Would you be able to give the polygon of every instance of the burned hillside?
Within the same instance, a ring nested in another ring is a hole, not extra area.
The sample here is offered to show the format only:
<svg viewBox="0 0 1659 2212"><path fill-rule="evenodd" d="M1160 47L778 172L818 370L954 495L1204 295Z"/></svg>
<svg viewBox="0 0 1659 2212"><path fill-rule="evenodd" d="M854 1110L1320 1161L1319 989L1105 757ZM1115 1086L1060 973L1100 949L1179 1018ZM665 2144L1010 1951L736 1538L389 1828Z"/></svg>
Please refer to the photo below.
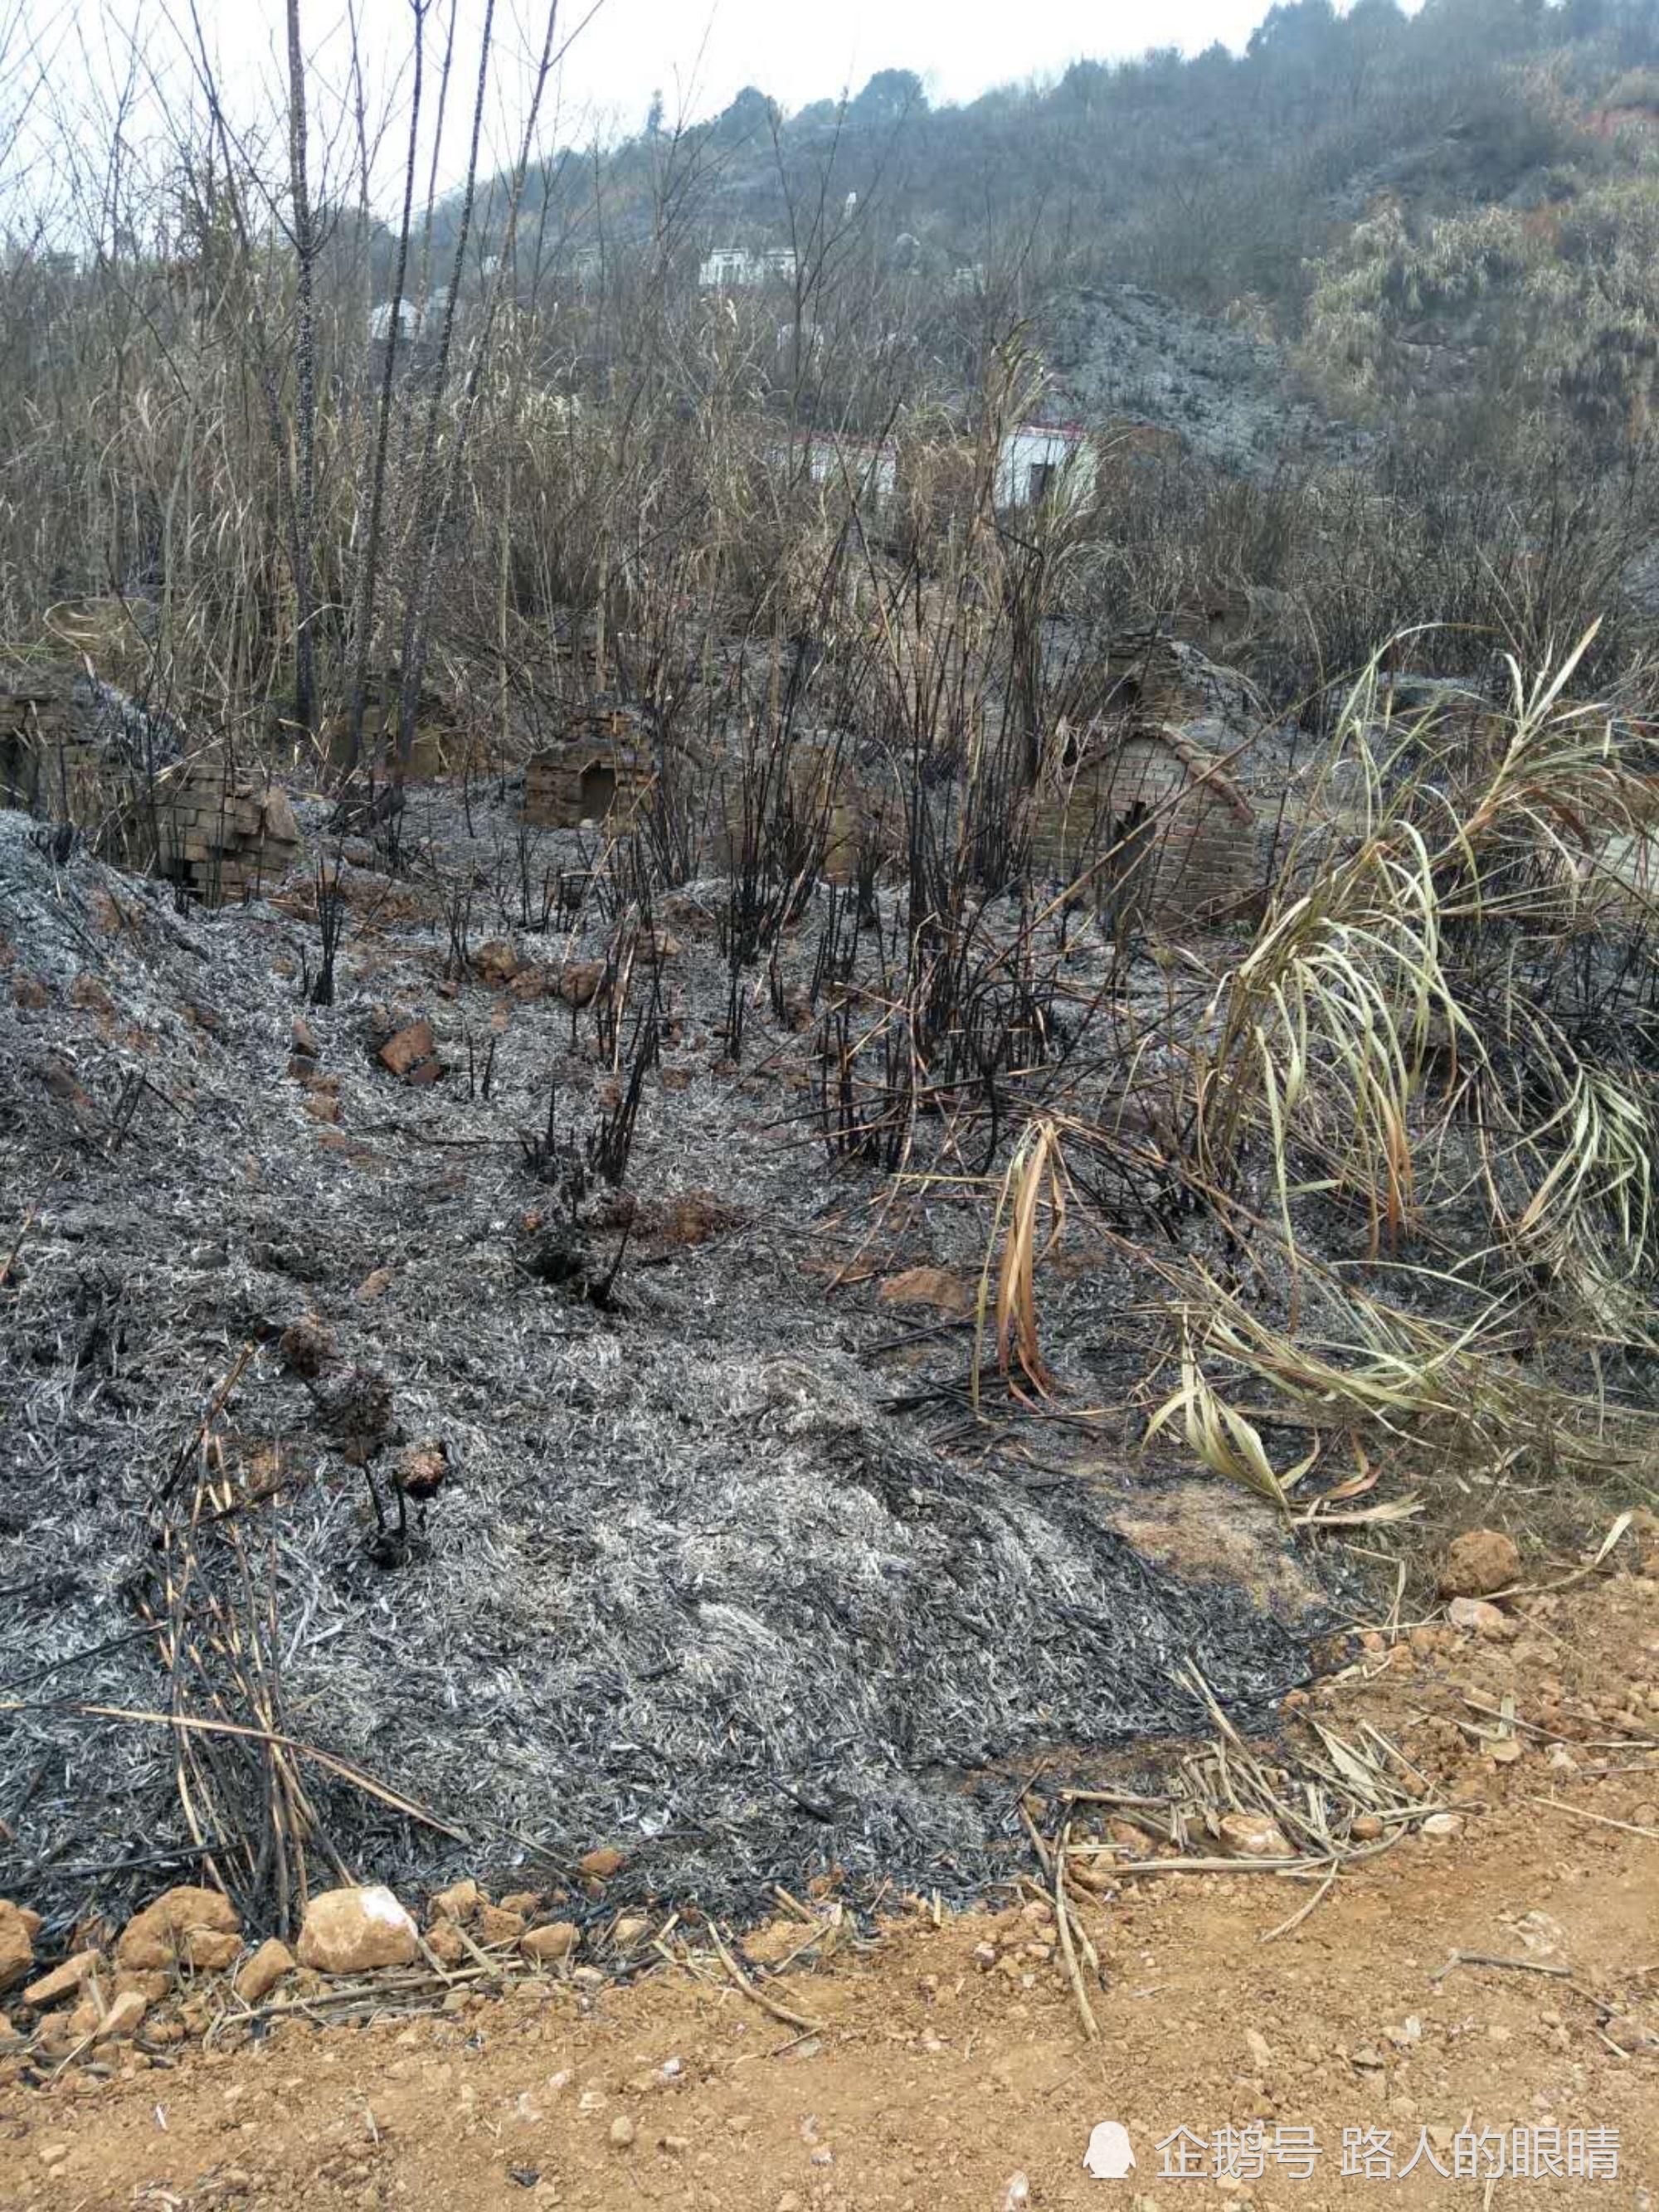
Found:
<svg viewBox="0 0 1659 2212"><path fill-rule="evenodd" d="M1136 797L1103 786L1074 855L1004 872L1048 800L1006 783L1009 757L889 760L899 821L870 810L837 869L838 784L791 777L788 726L737 744L673 805L713 808L724 873L673 873L656 780L613 778L604 818L549 830L522 776L394 786L395 806L270 791L296 833L294 864L233 902L110 865L75 827L0 816L4 1178L15 1218L4 1270L3 1799L15 1882L65 1917L130 1905L165 1869L208 1871L254 1921L289 1923L307 1891L346 1869L425 1886L461 1869L568 1870L596 1843L625 1854L631 1893L737 1909L811 1871L967 1895L1018 1850L1024 1782L1189 1729L1215 1707L1263 1727L1333 1626L1364 1553L1451 1499L1547 1478L1569 1518L1575 1486L1643 1455L1654 1032L1641 728L1545 683L1503 709L1467 689L1365 677L1316 756L1200 657L1143 646L1135 665L1194 679L1200 719L1131 761ZM1212 897L1188 825L1231 822L1260 871L1249 896Z"/></svg>
<svg viewBox="0 0 1659 2212"><path fill-rule="evenodd" d="M1264 1514L1243 1556L1132 1544L1117 1523L1189 1480L1076 1473L1063 1431L1037 1459L961 1437L962 1288L975 1267L973 1224L921 1194L892 1210L870 1172L824 1176L822 1141L802 1120L810 1037L762 1006L740 1067L714 1043L728 990L704 886L681 891L625 955L662 1026L620 1188L584 1163L628 1084L627 1036L595 989L628 927L599 902L560 927L453 943L441 881L469 881L514 833L496 814L469 840L451 799L420 800L422 866L407 874L340 865L345 922L334 1005L315 1007L317 883L299 869L272 898L208 910L77 852L60 865L21 815L2 817L5 1188L21 1202L5 1286L4 1679L9 1882L69 1913L131 1902L168 1869L211 1865L256 1913L281 1908L269 1823L315 1882L333 1860L422 1883L461 1865L566 1866L599 1838L626 1849L641 1890L739 1905L775 1878L832 1864L964 1893L992 1874L1018 1831L1012 1798L1027 1760L1176 1732L1200 1713L1185 1666L1245 1717L1304 1676L1320 1608ZM1082 1361L1118 1362L1092 1270L1058 1292L1050 1320ZM776 968L784 1002L808 994L830 887L811 898ZM225 1736L178 1737L159 1722L178 1712L269 1729L366 1778ZM574 836L546 840L544 859L580 860Z"/></svg>

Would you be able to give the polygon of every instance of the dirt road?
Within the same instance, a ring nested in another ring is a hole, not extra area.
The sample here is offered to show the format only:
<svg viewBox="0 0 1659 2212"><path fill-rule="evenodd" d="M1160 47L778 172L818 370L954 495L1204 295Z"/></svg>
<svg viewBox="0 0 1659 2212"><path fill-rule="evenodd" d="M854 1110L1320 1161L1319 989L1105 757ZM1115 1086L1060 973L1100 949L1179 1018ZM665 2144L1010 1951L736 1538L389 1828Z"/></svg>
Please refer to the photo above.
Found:
<svg viewBox="0 0 1659 2212"><path fill-rule="evenodd" d="M1652 1834L1659 1792L1659 1581L1624 1574L1588 1593L1538 1601L1507 1644L1420 1629L1316 1692L1310 1711L1383 1728L1462 1808L1455 1836L1412 1838L1340 1881L1297 1928L1264 1941L1314 1890L1264 1874L1131 1877L1085 1909L1105 1969L1091 2045L1039 1904L944 1922L910 1909L871 1947L771 1986L815 2031L783 2025L735 1990L665 1971L621 1990L550 1978L412 2021L327 2033L290 2021L235 2051L158 2047L109 2075L0 2089L0 2203L9 2208L402 2207L408 2212L651 2205L762 2212L957 2212L1248 2203L1259 2209L1559 2203L1647 2209L1659 2174L1659 1843ZM1137 2160L1128 2179L1096 2179L1083 2165L1092 2128L1121 2122ZM1512 1692L1522 1754L1499 1765L1469 1727ZM1447 1964L1460 1952L1508 1964Z"/></svg>

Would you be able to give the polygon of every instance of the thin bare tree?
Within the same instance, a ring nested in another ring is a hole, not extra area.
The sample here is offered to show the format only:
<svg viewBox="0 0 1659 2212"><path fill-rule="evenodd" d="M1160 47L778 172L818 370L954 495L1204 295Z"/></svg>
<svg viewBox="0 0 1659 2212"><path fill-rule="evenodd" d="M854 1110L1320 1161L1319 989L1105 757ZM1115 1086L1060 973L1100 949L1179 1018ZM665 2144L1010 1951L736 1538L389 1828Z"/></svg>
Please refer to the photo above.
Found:
<svg viewBox="0 0 1659 2212"><path fill-rule="evenodd" d="M316 351L314 279L317 246L307 171L307 117L306 64L301 38L299 0L286 0L289 75L289 146L296 290L295 362L298 421L295 489L294 557L295 605L295 718L307 741L315 732L318 712L314 593L316 477Z"/></svg>

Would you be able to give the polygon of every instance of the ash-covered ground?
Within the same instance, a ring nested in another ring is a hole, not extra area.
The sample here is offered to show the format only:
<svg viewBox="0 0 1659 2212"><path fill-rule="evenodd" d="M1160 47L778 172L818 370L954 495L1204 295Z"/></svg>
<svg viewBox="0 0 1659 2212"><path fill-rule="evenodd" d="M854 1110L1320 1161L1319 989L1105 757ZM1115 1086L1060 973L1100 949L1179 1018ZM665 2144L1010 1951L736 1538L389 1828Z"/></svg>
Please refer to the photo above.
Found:
<svg viewBox="0 0 1659 2212"><path fill-rule="evenodd" d="M1091 1753L1203 1724L1185 1662L1248 1724L1304 1674L1320 1610L1259 1507L1057 1421L963 1419L971 1330L960 1316L884 1300L882 1283L915 1266L976 1275L989 1210L984 1194L908 1186L829 1160L812 1115L811 1032L791 1015L815 957L815 908L787 936L775 978L757 969L739 1063L722 1039L728 981L712 924L719 887L691 886L659 908L664 1048L642 1094L624 1205L599 1187L572 1225L526 1138L583 1136L627 1079L607 1060L599 1008L572 1010L548 980L605 953L616 926L597 897L546 933L512 928L523 882L591 859L592 839L545 836L526 856L507 807L425 793L410 805L402 874L351 866L335 1004L306 1003L320 956L311 878L247 908L179 912L168 888L42 849L27 818L0 814L0 1887L71 1918L95 1905L115 1914L195 1864L169 1728L70 1710L197 1711L223 1666L165 1663L166 1584L210 1643L258 1615L270 1712L290 1737L352 1762L460 1832L445 1835L304 1761L313 1800L345 1864L415 1889L463 1869L550 1875L600 1841L629 1855L618 1891L735 1909L823 1868L960 1895L1006 1869L1018 1844L1021 1777L1083 1771ZM1088 1238L1042 1288L1043 1348L1071 1407L1114 1396L1139 1359L1126 1275ZM244 1833L209 1836L230 1885L258 1914L258 1747L224 1740L218 1793L198 1825L246 1816ZM376 1055L389 1033L425 1018L444 1072L434 1082L399 1080ZM448 975L459 890L468 947L510 939L520 975ZM440 1475L397 1542L393 1474L413 1452ZM191 1486L205 1473L227 1514L180 1534ZM222 1610L199 1615L177 1589L183 1556ZM249 1346L204 1455L191 1443ZM1076 975L1085 1000L1103 954L1082 942ZM325 811L301 805L315 849Z"/></svg>

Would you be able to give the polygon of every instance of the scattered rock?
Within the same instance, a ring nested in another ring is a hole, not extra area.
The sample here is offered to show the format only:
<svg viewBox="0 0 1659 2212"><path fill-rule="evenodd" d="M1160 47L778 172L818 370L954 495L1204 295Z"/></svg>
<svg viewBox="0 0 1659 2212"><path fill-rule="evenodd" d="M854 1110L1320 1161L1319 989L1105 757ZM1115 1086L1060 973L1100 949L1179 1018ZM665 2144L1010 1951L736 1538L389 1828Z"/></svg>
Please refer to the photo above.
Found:
<svg viewBox="0 0 1659 2212"><path fill-rule="evenodd" d="M1454 1627L1491 1639L1507 1640L1516 1633L1517 1626L1497 1607L1484 1599L1455 1595L1448 1605L1448 1618Z"/></svg>
<svg viewBox="0 0 1659 2212"><path fill-rule="evenodd" d="M392 1479L396 1487L409 1498L423 1504L436 1496L448 1471L448 1447L441 1437L424 1436L416 1439L400 1450L393 1464ZM474 1885L474 1909L478 1909L479 1899ZM503 1899L503 1908L511 1911L518 1909L507 1905Z"/></svg>
<svg viewBox="0 0 1659 2212"><path fill-rule="evenodd" d="M495 1947L516 1942L526 1930L524 1916L506 1907L483 1902L477 1908L474 1922L477 1940L483 1947Z"/></svg>
<svg viewBox="0 0 1659 2212"><path fill-rule="evenodd" d="M427 1948L444 1967L452 1967L462 1964L471 1956L457 1924L450 1921L440 1923L430 1930L426 1939Z"/></svg>
<svg viewBox="0 0 1659 2212"><path fill-rule="evenodd" d="M434 1082L444 1073L430 1022L422 1019L398 1030L380 1046L378 1056L382 1065L400 1079L415 1085Z"/></svg>
<svg viewBox="0 0 1659 2212"><path fill-rule="evenodd" d="M585 1007L597 996L605 981L607 968L603 961L567 963L560 972L556 987L559 997L573 1006Z"/></svg>
<svg viewBox="0 0 1659 2212"><path fill-rule="evenodd" d="M523 963L517 951L507 939L499 939L487 941L477 948L471 956L471 963L474 971L483 981L493 988L500 988L510 983L520 972Z"/></svg>
<svg viewBox="0 0 1659 2212"><path fill-rule="evenodd" d="M1287 1839L1275 1823L1265 1815L1245 1813L1224 1814L1218 1824L1218 1844L1221 1855L1231 1857L1264 1858L1292 1856Z"/></svg>
<svg viewBox="0 0 1659 2212"><path fill-rule="evenodd" d="M303 1016L295 1016L291 1027L291 1043L293 1052L314 1060L320 1056L320 1045L316 1031L309 1020Z"/></svg>
<svg viewBox="0 0 1659 2212"><path fill-rule="evenodd" d="M252 2006L260 2002L281 1978L295 1968L295 1959L284 1942L272 1937L261 1944L239 1971L233 1984L236 1995L245 2002Z"/></svg>
<svg viewBox="0 0 1659 2212"><path fill-rule="evenodd" d="M1436 1841L1446 1840L1456 1836L1461 1831L1462 1824L1461 1817L1453 1814L1442 1812L1430 1815L1422 1821L1420 1832L1424 1836Z"/></svg>
<svg viewBox="0 0 1659 2212"><path fill-rule="evenodd" d="M393 1428L393 1395L390 1382L377 1369L356 1364L313 1394L322 1425L349 1464L362 1466L383 1447Z"/></svg>
<svg viewBox="0 0 1659 2212"><path fill-rule="evenodd" d="M114 1004L103 983L88 970L82 970L75 976L70 984L68 995L71 1006L112 1016L115 1011Z"/></svg>
<svg viewBox="0 0 1659 2212"><path fill-rule="evenodd" d="M465 1878L433 1894L429 1907L429 1919L464 1922L477 1909L480 1902L480 1893L477 1883L471 1878Z"/></svg>
<svg viewBox="0 0 1659 2212"><path fill-rule="evenodd" d="M645 1224L646 1241L663 1250L698 1248L740 1224L744 1217L737 1208L707 1190L691 1190L677 1194L668 1204L659 1220Z"/></svg>
<svg viewBox="0 0 1659 2212"><path fill-rule="evenodd" d="M22 1910L10 1900L0 1899L0 1992L25 1978L33 1965L33 1936L39 1927L38 1917L32 1914L26 1917Z"/></svg>
<svg viewBox="0 0 1659 2212"><path fill-rule="evenodd" d="M287 793L279 787L271 787L266 793L261 816L261 824L264 838L270 842L296 847L300 840L298 824Z"/></svg>
<svg viewBox="0 0 1659 2212"><path fill-rule="evenodd" d="M126 2039L135 2033L148 2009L147 1999L137 1990L129 1989L115 1996L95 2030L94 2039L99 2044Z"/></svg>
<svg viewBox="0 0 1659 2212"><path fill-rule="evenodd" d="M609 2138L612 2146L618 2148L626 2148L632 2146L636 2139L637 2130L633 2120L624 2115L618 2115L611 2122L609 2131Z"/></svg>
<svg viewBox="0 0 1659 2212"><path fill-rule="evenodd" d="M1361 1814L1355 1816L1351 1825L1350 1834L1353 1840L1362 1842L1375 1841L1384 1834L1385 1825L1380 1817L1373 1814Z"/></svg>
<svg viewBox="0 0 1659 2212"><path fill-rule="evenodd" d="M414 1921L390 1890L380 1885L325 1891L313 1899L307 1910L296 1953L301 1964L331 1974L353 1974L380 1966L410 1965L418 1955L418 1936Z"/></svg>
<svg viewBox="0 0 1659 2212"><path fill-rule="evenodd" d="M1457 1537L1449 1545L1443 1562L1438 1583L1440 1595L1448 1598L1484 1598L1514 1583L1519 1577L1520 1560L1516 1545L1505 1533L1480 1528Z"/></svg>
<svg viewBox="0 0 1659 2212"><path fill-rule="evenodd" d="M89 1949L78 1953L25 1988L21 1993L21 2002L40 2010L77 1991L101 1962L98 1952Z"/></svg>
<svg viewBox="0 0 1659 2212"><path fill-rule="evenodd" d="M626 1865L626 1854L614 1846L602 1846L589 1851L579 1862L579 1870L584 1877L601 1881L609 1881Z"/></svg>
<svg viewBox="0 0 1659 2212"><path fill-rule="evenodd" d="M288 1372L302 1378L315 1378L335 1357L333 1338L325 1325L307 1318L295 1322L283 1331L277 1344L278 1357Z"/></svg>
<svg viewBox="0 0 1659 2212"><path fill-rule="evenodd" d="M37 2055L55 2064L64 2058L83 2040L72 2025L70 2015L64 2012L49 2015L38 2032L35 2046Z"/></svg>
<svg viewBox="0 0 1659 2212"><path fill-rule="evenodd" d="M228 1899L217 1891L185 1885L169 1889L130 1921L116 1948L117 1964L133 1972L166 1970L180 1960L198 1970L212 1971L230 1965L240 1951L240 1923Z"/></svg>
<svg viewBox="0 0 1659 2212"><path fill-rule="evenodd" d="M355 1294L359 1303L370 1304L377 1302L390 1287L395 1278L395 1271L388 1267L381 1267L372 1271L358 1285Z"/></svg>
<svg viewBox="0 0 1659 2212"><path fill-rule="evenodd" d="M966 1316L974 1310L976 1295L974 1285L964 1278L937 1267L917 1266L883 1279L877 1296L884 1305L921 1305L954 1317Z"/></svg>
<svg viewBox="0 0 1659 2212"><path fill-rule="evenodd" d="M570 1921L559 1921L526 1931L518 1941L521 1954L538 1962L551 1962L567 1958L575 1951L580 1942L580 1930Z"/></svg>
<svg viewBox="0 0 1659 2212"><path fill-rule="evenodd" d="M642 1942L649 1933L650 1923L647 1917L637 1916L624 1916L617 1920L612 1933L612 1943L618 1951L630 1950Z"/></svg>
<svg viewBox="0 0 1659 2212"><path fill-rule="evenodd" d="M119 1969L114 1978L112 1994L118 1996L131 1990L143 1996L148 2007L160 2003L168 1996L173 1987L172 1977L161 1970L139 1970Z"/></svg>

